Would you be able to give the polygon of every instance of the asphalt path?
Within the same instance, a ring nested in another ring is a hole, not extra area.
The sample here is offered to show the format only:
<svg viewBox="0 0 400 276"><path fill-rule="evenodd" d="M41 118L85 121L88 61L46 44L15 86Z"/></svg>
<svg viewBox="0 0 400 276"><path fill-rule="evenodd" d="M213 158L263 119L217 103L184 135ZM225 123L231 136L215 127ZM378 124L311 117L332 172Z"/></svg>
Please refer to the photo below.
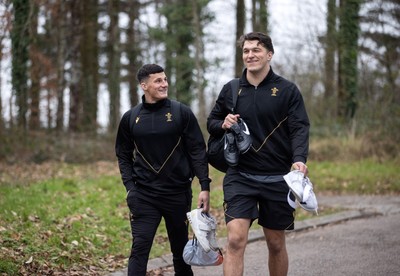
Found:
<svg viewBox="0 0 400 276"><path fill-rule="evenodd" d="M290 262L288 275L350 275L391 275L396 276L400 275L400 214L389 216L380 216L351 220L338 224L330 225L304 232L289 234L287 238L287 246ZM265 241L258 241L249 244L246 250L245 261L245 275L251 276L258 275L268 275L267 260L267 250ZM202 268L197 266L194 270L194 274L199 276L222 275L222 267ZM165 275L173 275L173 273Z"/></svg>
<svg viewBox="0 0 400 276"><path fill-rule="evenodd" d="M347 208L346 211L327 216L321 215L314 218L296 223L295 230L287 234L287 247L289 255L289 275L303 276L324 275L335 276L343 275L348 276L359 275L400 276L400 196L323 196L318 198L319 205ZM245 254L245 276L268 275L268 252L261 230L256 230L250 232L249 241ZM148 267L149 271L158 272L158 275L170 276L174 275L170 254L150 261ZM192 266L195 276L213 276L223 275L221 266L198 267ZM126 269L110 275L115 276L126 275ZM219 239L219 243L223 248L226 243L226 239Z"/></svg>

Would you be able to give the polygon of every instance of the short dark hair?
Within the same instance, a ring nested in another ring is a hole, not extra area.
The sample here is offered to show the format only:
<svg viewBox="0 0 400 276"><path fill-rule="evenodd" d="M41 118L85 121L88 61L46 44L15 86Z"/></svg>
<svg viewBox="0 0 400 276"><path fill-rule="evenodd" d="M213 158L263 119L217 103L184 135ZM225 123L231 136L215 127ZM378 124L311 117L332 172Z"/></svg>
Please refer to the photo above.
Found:
<svg viewBox="0 0 400 276"><path fill-rule="evenodd" d="M271 37L261 32L251 32L241 36L238 41L238 46L242 48L246 40L247 41L251 41L258 40L260 44L268 50L274 53L274 50Z"/></svg>
<svg viewBox="0 0 400 276"><path fill-rule="evenodd" d="M145 64L138 70L137 75L137 79L140 84L143 80L145 80L152 74L164 72L164 68L159 65L155 64Z"/></svg>

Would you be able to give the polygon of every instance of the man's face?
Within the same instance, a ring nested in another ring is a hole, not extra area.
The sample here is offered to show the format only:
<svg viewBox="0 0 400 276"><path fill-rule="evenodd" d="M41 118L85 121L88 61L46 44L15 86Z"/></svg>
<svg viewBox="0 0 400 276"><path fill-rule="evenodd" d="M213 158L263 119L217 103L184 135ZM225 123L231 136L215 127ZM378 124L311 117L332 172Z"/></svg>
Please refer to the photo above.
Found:
<svg viewBox="0 0 400 276"><path fill-rule="evenodd" d="M248 71L248 72L255 73L260 72L268 66L273 54L272 52L268 50L260 44L258 40L249 40L244 42L242 53L243 62Z"/></svg>
<svg viewBox="0 0 400 276"><path fill-rule="evenodd" d="M160 73L150 74L148 79L144 81L140 84L145 94L145 98L147 103L154 103L160 100L164 99L168 97L168 81L164 71Z"/></svg>

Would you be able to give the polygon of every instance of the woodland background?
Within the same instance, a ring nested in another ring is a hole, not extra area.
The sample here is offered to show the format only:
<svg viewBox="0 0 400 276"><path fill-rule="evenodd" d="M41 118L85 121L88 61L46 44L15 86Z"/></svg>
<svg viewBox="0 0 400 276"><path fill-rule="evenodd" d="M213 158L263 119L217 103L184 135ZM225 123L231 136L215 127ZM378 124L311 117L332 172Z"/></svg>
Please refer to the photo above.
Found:
<svg viewBox="0 0 400 276"><path fill-rule="evenodd" d="M5 74L0 75L0 88L12 90L0 91L0 160L7 163L26 161L39 163L46 161L85 162L93 160L115 160L113 145L116 130L122 113L139 102L141 94L134 75L143 63L155 62L164 66L170 82L170 96L193 107L206 137L205 120L222 85L217 81L222 71L228 78L239 76L242 70L241 51L233 44L240 35L251 30L273 33L279 22L271 22L271 0L232 0L228 14L232 14L233 33L223 23L215 33L209 30L217 15L209 8L222 0L108 0L87 0L83 1L63 0L1 0L0 5L0 51L1 71L10 73L10 86L5 86ZM285 46L299 52L298 56L273 59L273 70L298 84L303 94L312 124L312 138L317 148L312 148L313 159L343 158L332 145L332 138L338 138L338 148L343 148L343 143L358 142L357 158L375 157L379 159L397 157L399 149L400 103L400 61L400 0L329 0L324 2L325 19L318 24L324 25L324 33L315 31L316 43L310 40L307 49L311 49L306 56L300 55L307 42L297 40L300 34L294 33L287 36ZM232 53L232 66L227 66L220 56L211 53L213 48ZM105 96L108 100L105 110L106 125L99 124L99 103ZM313 20L312 16L304 13L304 20ZM282 18L280 22L291 22L292 18ZM125 88L128 97L122 96ZM12 96L4 98L7 91Z"/></svg>

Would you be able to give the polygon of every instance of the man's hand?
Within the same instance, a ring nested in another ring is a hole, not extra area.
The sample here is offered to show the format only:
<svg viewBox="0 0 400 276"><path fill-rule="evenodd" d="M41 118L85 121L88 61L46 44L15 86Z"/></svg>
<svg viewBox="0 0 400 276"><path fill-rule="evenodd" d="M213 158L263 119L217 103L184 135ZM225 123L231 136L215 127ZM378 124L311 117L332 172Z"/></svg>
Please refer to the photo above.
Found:
<svg viewBox="0 0 400 276"><path fill-rule="evenodd" d="M225 118L224 123L223 121L222 128L225 130L230 129L233 124L237 123L238 119L241 116L238 114L228 114Z"/></svg>
<svg viewBox="0 0 400 276"><path fill-rule="evenodd" d="M308 169L306 165L302 162L294 162L292 166L292 170L297 170L301 171L304 175L304 177L306 177L308 173Z"/></svg>
<svg viewBox="0 0 400 276"><path fill-rule="evenodd" d="M204 212L208 212L210 207L209 204L209 191L201 191L198 197L197 208L201 208L202 207Z"/></svg>

